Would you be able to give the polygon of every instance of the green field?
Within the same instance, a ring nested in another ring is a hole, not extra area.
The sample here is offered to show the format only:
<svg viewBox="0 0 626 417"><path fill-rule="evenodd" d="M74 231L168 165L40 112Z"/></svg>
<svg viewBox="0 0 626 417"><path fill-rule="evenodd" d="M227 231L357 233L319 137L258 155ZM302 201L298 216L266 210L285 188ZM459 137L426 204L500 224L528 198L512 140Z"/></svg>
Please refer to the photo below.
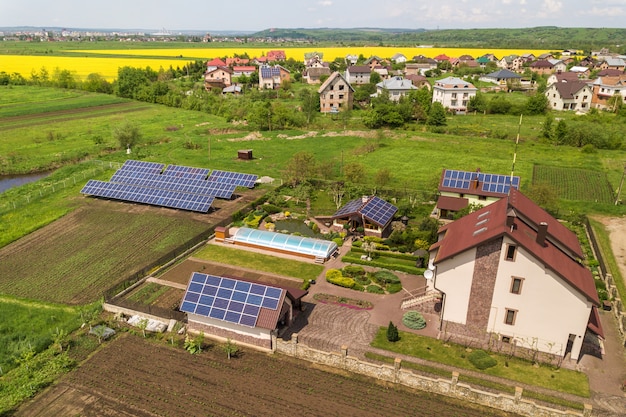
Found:
<svg viewBox="0 0 626 417"><path fill-rule="evenodd" d="M82 322L79 308L48 304L35 301L0 295L0 341L0 376L17 366L20 359L26 357L31 351L39 352L48 347L55 339L55 334L69 333L79 327Z"/></svg>
<svg viewBox="0 0 626 417"><path fill-rule="evenodd" d="M533 171L533 184L545 184L553 188L561 199L592 202L609 204L613 203L615 199L612 188L604 172L585 169L536 165Z"/></svg>
<svg viewBox="0 0 626 417"><path fill-rule="evenodd" d="M31 234L12 245L6 246L0 250L0 293L52 302L81 305L95 301L107 290L208 229L209 225L205 222L191 219L183 214L163 214L155 210L145 209L132 211L116 204L93 200L84 207L69 214L38 232Z"/></svg>

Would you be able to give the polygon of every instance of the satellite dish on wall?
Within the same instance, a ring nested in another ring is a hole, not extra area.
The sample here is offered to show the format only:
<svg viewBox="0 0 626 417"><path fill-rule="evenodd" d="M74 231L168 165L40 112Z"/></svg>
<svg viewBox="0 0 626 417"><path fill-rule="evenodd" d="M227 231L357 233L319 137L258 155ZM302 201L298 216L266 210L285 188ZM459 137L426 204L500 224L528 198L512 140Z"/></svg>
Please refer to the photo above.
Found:
<svg viewBox="0 0 626 417"><path fill-rule="evenodd" d="M425 279L429 280L433 278L434 274L434 272L432 270L428 269L426 269L423 275Z"/></svg>

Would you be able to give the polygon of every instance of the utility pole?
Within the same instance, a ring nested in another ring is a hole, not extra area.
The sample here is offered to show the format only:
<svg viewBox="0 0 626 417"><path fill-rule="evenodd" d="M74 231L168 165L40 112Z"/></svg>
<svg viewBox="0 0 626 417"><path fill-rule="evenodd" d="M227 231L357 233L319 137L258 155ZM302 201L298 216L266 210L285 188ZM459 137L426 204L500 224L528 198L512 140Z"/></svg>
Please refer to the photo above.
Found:
<svg viewBox="0 0 626 417"><path fill-rule="evenodd" d="M621 192L623 185L626 173L626 163L624 167L624 168L618 189L616 198L615 202L615 206L619 204Z"/></svg>
<svg viewBox="0 0 626 417"><path fill-rule="evenodd" d="M510 195L510 190L513 184L514 173L515 167L517 148L519 143L522 120L523 114L521 114L520 117L516 139L514 150L513 160L512 165L512 169L510 178L510 182L509 193Z"/></svg>

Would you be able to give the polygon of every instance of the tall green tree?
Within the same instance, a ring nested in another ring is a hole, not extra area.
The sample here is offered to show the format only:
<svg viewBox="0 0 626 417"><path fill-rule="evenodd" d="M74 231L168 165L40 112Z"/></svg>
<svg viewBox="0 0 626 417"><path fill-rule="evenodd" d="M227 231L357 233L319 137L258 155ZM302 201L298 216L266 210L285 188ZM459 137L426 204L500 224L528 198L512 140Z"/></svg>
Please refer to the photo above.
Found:
<svg viewBox="0 0 626 417"><path fill-rule="evenodd" d="M113 136L119 144L122 149L127 148L129 149L136 145L141 139L142 135L140 129L138 125L128 121L126 121L121 124L113 127Z"/></svg>
<svg viewBox="0 0 626 417"><path fill-rule="evenodd" d="M285 174L287 182L294 187L301 183L305 182L312 178L316 171L316 163L315 156L310 152L306 151L302 151L293 155L293 156L288 162L285 170Z"/></svg>
<svg viewBox="0 0 626 417"><path fill-rule="evenodd" d="M446 114L445 110L443 106L440 102L434 102L431 106L426 123L431 126L445 126L447 123Z"/></svg>
<svg viewBox="0 0 626 417"><path fill-rule="evenodd" d="M307 88L300 91L299 96L301 101L301 105L302 111L305 117L307 128L311 122L319 112L320 106L319 95L313 91Z"/></svg>

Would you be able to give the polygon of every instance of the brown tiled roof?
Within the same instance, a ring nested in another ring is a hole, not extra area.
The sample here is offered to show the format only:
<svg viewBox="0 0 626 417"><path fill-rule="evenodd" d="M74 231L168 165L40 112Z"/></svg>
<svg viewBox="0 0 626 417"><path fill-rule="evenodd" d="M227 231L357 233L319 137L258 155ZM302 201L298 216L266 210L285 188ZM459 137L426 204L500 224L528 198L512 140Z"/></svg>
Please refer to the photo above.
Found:
<svg viewBox="0 0 626 417"><path fill-rule="evenodd" d="M599 71L597 75L600 77L611 76L618 76L624 73L622 70L612 68L609 68Z"/></svg>
<svg viewBox="0 0 626 417"><path fill-rule="evenodd" d="M459 211L468 206L469 202L467 198L456 197L446 196L439 196L437 203L437 208L445 210L455 211Z"/></svg>
<svg viewBox="0 0 626 417"><path fill-rule="evenodd" d="M588 84L583 81L575 80L577 81L559 82L554 84L555 87L562 99L574 99L576 94Z"/></svg>
<svg viewBox="0 0 626 417"><path fill-rule="evenodd" d="M371 73L371 70L369 66L363 65L358 66L354 65L356 66L350 66L348 69L348 70L351 74L362 73Z"/></svg>
<svg viewBox="0 0 626 417"><path fill-rule="evenodd" d="M441 228L439 232L445 234L439 242L431 246L430 250L438 249L434 265L487 242L506 236L530 253L534 258L563 279L593 303L600 304L591 272L575 259L567 255L566 250L576 257L583 258L582 250L575 234L569 230L519 191L512 188L508 197L504 198ZM543 245L536 242L538 224L542 222L548 223L547 236ZM515 213L514 227L507 226L507 213Z"/></svg>
<svg viewBox="0 0 626 417"><path fill-rule="evenodd" d="M600 319L598 310L596 306L593 306L590 315L587 327L591 331L604 339L604 335L602 325Z"/></svg>
<svg viewBox="0 0 626 417"><path fill-rule="evenodd" d="M534 68L553 68L554 66L553 64L546 60L538 60L531 64L531 67Z"/></svg>
<svg viewBox="0 0 626 417"><path fill-rule="evenodd" d="M256 327L272 330L276 329L283 307L286 292L287 291L283 290L280 298L278 304L279 308L272 310L267 308L261 307L257 318Z"/></svg>
<svg viewBox="0 0 626 417"><path fill-rule="evenodd" d="M579 77L577 73L572 72L568 71L569 72L566 72L554 74L557 80L557 82L571 81L575 81L579 80Z"/></svg>

